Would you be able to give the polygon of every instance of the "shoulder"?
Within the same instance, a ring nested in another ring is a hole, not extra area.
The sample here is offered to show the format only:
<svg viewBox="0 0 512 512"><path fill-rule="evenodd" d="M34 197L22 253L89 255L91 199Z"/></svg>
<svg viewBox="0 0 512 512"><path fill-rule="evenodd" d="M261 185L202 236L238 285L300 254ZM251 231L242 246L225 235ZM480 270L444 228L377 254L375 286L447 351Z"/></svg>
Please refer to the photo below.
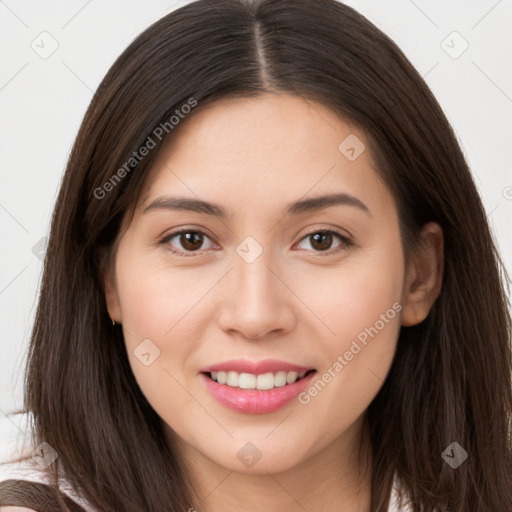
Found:
<svg viewBox="0 0 512 512"><path fill-rule="evenodd" d="M56 452L52 456L52 460L40 455L41 447L34 447L32 443L30 419L28 415L13 415L0 419L0 490L5 489L11 490L11 486L18 482L15 491L20 491L21 486L24 489L37 490L38 497L51 482L47 468L55 459ZM70 500L87 512L94 512L93 508L84 500L77 496L65 478L61 477L59 481L59 489L66 499ZM38 512L37 508L32 508L0 504L0 512ZM25 501L18 503L34 507L34 502L29 503Z"/></svg>
<svg viewBox="0 0 512 512"><path fill-rule="evenodd" d="M39 482L44 482L44 473L40 471L32 464L31 449L26 423L27 415L11 415L11 416L0 419L0 438L2 441L0 444L0 487L2 482L13 479L18 479ZM38 512L36 509L18 506L5 505L0 507L0 512Z"/></svg>
<svg viewBox="0 0 512 512"><path fill-rule="evenodd" d="M14 479L23 479L40 481L44 483L45 477L45 473L40 466L36 464L32 456L33 448L31 445L30 428L30 417L26 414L14 414L0 418L0 437L3 441L0 444L0 482L5 480Z"/></svg>
<svg viewBox="0 0 512 512"><path fill-rule="evenodd" d="M17 414L4 417L0 419L0 437L3 441L0 444L0 482L12 479L19 479L47 483L47 478L46 473L41 465L36 463L37 459L32 456L33 450L30 433L29 416L25 414Z"/></svg>
<svg viewBox="0 0 512 512"><path fill-rule="evenodd" d="M409 503L409 499L403 489L401 488L400 481L397 474L395 473L393 481L393 485L389 505L388 512L412 512L412 509Z"/></svg>
<svg viewBox="0 0 512 512"><path fill-rule="evenodd" d="M4 507L0 507L0 512L39 512L32 509L26 508L24 507L10 506L6 506Z"/></svg>

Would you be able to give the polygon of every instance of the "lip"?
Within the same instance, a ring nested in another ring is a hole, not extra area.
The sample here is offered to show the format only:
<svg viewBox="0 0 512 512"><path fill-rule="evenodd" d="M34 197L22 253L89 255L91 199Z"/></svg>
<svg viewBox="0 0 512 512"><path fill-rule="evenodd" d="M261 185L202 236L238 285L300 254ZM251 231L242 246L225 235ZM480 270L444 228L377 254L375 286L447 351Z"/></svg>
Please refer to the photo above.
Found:
<svg viewBox="0 0 512 512"><path fill-rule="evenodd" d="M305 367L282 361L273 359L269 359L255 362L248 359L234 359L206 367L200 370L201 373L210 373L214 371L235 371L239 373L248 373L256 375L272 372L273 373L280 371L294 371L298 373L306 372L315 368L310 367Z"/></svg>
<svg viewBox="0 0 512 512"><path fill-rule="evenodd" d="M243 413L252 414L265 414L270 413L282 408L309 386L311 381L315 376L317 372L315 371L296 382L269 390L245 390L218 383L204 373L200 374L200 377L204 383L207 389L219 403L232 410Z"/></svg>

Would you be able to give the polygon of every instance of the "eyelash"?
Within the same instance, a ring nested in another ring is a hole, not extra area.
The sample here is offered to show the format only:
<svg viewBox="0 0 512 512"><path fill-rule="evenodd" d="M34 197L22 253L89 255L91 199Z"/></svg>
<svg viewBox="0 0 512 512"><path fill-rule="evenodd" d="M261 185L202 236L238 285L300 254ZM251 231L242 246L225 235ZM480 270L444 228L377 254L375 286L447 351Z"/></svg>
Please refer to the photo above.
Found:
<svg viewBox="0 0 512 512"><path fill-rule="evenodd" d="M341 251L348 249L354 245L351 240L336 230L327 229L311 231L305 235L300 239L299 243L305 239L315 234L321 233L322 234L332 234L338 236L342 242L339 247L325 251L313 251L319 256L328 256L336 254ZM173 238L178 235L185 233L195 233L203 235L210 239L210 238L204 231L197 229L189 229L185 228L171 233L167 235L162 239L160 240L159 244L163 245L168 243ZM175 255L186 257L192 257L203 251L193 251L185 252L171 248L170 244L168 250Z"/></svg>

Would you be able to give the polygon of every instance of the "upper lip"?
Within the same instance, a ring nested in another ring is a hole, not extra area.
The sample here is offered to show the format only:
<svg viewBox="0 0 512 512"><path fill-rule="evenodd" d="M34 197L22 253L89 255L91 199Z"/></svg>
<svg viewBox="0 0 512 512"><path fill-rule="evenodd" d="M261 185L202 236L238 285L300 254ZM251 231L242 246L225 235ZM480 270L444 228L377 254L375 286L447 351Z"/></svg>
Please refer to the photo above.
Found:
<svg viewBox="0 0 512 512"><path fill-rule="evenodd" d="M253 361L246 359L232 359L234 360L225 361L217 364L211 365L201 369L201 373L210 373L216 371L235 371L239 373L248 373L256 375L267 373L274 373L280 371L293 371L299 373L306 372L309 370L313 370L314 368L302 366L283 361L273 359L269 359L260 361Z"/></svg>

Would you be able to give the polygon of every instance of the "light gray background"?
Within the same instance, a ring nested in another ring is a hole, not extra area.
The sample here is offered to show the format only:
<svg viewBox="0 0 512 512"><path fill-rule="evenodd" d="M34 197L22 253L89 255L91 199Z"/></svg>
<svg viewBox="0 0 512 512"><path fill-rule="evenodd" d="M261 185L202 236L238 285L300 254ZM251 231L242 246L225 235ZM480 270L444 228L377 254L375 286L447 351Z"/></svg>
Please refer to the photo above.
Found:
<svg viewBox="0 0 512 512"><path fill-rule="evenodd" d="M51 213L65 165L82 117L96 87L115 59L137 34L165 14L189 2L116 0L36 1L0 0L0 43L2 62L0 69L0 300L1 323L0 386L0 417L22 404L22 370L33 320L42 265L35 246L48 232ZM473 172L508 270L512 271L512 232L509 225L512 218L512 80L511 51L512 0L372 0L352 0L346 2L364 14L399 45L426 80L454 127ZM51 50L53 45L59 45L52 55L42 59L40 53ZM470 46L458 57L465 45Z"/></svg>

